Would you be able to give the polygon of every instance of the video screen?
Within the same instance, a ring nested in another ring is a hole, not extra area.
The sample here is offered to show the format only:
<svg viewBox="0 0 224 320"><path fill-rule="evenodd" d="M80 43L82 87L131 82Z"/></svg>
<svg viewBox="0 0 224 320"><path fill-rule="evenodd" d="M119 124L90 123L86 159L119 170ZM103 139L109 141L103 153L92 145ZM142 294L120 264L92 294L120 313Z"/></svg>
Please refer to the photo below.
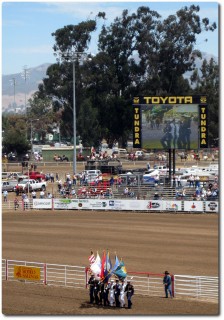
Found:
<svg viewBox="0 0 224 320"><path fill-rule="evenodd" d="M199 104L155 104L141 105L141 146L145 149L173 149L171 148L180 149L197 149L199 145Z"/></svg>

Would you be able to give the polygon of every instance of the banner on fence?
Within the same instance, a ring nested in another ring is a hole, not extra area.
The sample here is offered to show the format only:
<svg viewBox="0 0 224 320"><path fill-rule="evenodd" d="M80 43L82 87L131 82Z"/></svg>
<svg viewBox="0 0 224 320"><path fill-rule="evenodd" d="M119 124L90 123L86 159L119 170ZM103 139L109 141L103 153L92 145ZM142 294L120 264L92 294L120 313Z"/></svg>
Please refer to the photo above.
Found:
<svg viewBox="0 0 224 320"><path fill-rule="evenodd" d="M100 210L139 211L176 211L199 212L218 212L219 207L217 201L189 201L155 200L147 200L125 199L97 199L53 199L53 203L51 199L35 199L33 202L33 209L46 209L75 210Z"/></svg>
<svg viewBox="0 0 224 320"><path fill-rule="evenodd" d="M40 279L40 268L34 267L21 266L15 265L14 268L14 277L15 279L26 280L34 280L39 281Z"/></svg>
<svg viewBox="0 0 224 320"><path fill-rule="evenodd" d="M204 212L203 207L203 201L184 201L184 211L193 212Z"/></svg>
<svg viewBox="0 0 224 320"><path fill-rule="evenodd" d="M52 199L33 199L33 208L38 209L52 209Z"/></svg>
<svg viewBox="0 0 224 320"><path fill-rule="evenodd" d="M208 212L218 212L219 206L218 207L218 202L216 201L208 201L207 200L206 205L205 211Z"/></svg>

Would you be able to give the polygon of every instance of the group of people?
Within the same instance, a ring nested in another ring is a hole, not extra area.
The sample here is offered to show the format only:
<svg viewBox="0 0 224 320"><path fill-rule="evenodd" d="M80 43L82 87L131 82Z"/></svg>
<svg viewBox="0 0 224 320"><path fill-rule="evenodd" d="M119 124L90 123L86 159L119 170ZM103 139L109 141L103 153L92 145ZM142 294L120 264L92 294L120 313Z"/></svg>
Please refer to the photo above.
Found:
<svg viewBox="0 0 224 320"><path fill-rule="evenodd" d="M123 308L127 305L127 308L130 309L132 308L132 297L135 291L133 285L130 280L121 279L121 280L118 279L114 280L109 278L107 282L96 279L92 273L89 279L88 283L89 289L90 303L92 304L112 307ZM163 282L165 294L165 298L173 298L172 285L172 278L169 272L165 271L164 273Z"/></svg>
<svg viewBox="0 0 224 320"><path fill-rule="evenodd" d="M164 122L164 126L163 130L164 134L160 141L164 149L168 149L172 147L174 148L183 149L190 149L191 124L191 117L184 114L180 120L167 120Z"/></svg>
<svg viewBox="0 0 224 320"><path fill-rule="evenodd" d="M106 282L95 279L92 274L88 282L89 287L90 303L98 305L122 308L126 307L126 300L128 309L132 309L132 297L134 293L134 288L129 279L126 283L124 279L120 280L116 279L117 280L110 279Z"/></svg>
<svg viewBox="0 0 224 320"><path fill-rule="evenodd" d="M198 176L194 177L195 176L191 175L189 180L189 184L193 200L199 200L204 201L206 200L211 201L218 200L219 194L219 190L218 177L215 177L213 184L212 182L208 183L208 186L202 186L200 183L200 179ZM185 188L181 188L183 189L177 189L176 192L176 199L180 199L178 198L184 199L186 196L186 192ZM179 188L179 183L178 186Z"/></svg>

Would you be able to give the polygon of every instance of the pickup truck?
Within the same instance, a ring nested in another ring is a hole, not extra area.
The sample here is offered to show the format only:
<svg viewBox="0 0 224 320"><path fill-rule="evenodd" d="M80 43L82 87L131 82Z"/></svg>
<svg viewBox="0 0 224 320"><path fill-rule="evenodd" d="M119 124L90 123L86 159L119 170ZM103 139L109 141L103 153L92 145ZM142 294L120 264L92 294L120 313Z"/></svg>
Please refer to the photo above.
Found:
<svg viewBox="0 0 224 320"><path fill-rule="evenodd" d="M47 186L47 182L45 181L43 181L39 182L38 180L30 179L28 180L24 180L18 183L19 191L31 191L36 190L34 191L43 190L45 191Z"/></svg>
<svg viewBox="0 0 224 320"><path fill-rule="evenodd" d="M44 180L46 180L46 175L42 173L35 171L28 171L30 172L26 172L25 175L29 176L30 179L39 180L39 181Z"/></svg>
<svg viewBox="0 0 224 320"><path fill-rule="evenodd" d="M5 191L9 191L7 192L14 191L14 189L18 182L16 181L18 180L12 180L8 181L2 181L2 192Z"/></svg>

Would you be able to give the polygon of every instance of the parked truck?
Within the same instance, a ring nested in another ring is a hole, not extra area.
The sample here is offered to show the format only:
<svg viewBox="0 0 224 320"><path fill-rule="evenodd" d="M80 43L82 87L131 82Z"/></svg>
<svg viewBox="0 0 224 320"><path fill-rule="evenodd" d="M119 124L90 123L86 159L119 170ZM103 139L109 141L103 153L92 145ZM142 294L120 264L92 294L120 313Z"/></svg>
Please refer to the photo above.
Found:
<svg viewBox="0 0 224 320"><path fill-rule="evenodd" d="M18 187L20 192L22 191L26 191L27 192L28 190L31 191L35 190L36 191L42 190L45 191L47 186L47 182L45 181L43 181L39 182L38 180L30 179L28 180L24 180L18 183ZM16 191L16 186L15 189Z"/></svg>

